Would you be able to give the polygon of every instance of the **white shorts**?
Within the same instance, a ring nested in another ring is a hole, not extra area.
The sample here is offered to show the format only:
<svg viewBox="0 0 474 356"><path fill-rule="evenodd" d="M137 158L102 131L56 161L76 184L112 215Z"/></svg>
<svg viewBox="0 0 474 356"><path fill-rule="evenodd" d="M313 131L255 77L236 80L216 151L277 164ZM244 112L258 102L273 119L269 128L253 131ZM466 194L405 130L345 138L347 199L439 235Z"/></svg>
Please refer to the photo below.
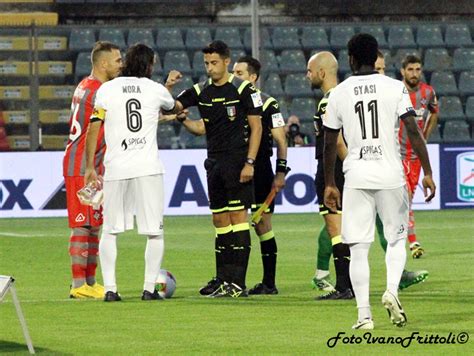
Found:
<svg viewBox="0 0 474 356"><path fill-rule="evenodd" d="M344 188L342 208L342 238L343 242L348 244L361 243L370 243L374 241L376 212L378 213L384 226L384 235L389 244L407 237L409 210L409 201L406 185L395 189L377 190L372 190Z"/></svg>
<svg viewBox="0 0 474 356"><path fill-rule="evenodd" d="M104 193L103 218L104 216L103 230L114 235L134 228L133 216L135 215L139 234L148 235L163 235L163 213L164 201L163 174L121 180L111 181L105 181L103 189Z"/></svg>

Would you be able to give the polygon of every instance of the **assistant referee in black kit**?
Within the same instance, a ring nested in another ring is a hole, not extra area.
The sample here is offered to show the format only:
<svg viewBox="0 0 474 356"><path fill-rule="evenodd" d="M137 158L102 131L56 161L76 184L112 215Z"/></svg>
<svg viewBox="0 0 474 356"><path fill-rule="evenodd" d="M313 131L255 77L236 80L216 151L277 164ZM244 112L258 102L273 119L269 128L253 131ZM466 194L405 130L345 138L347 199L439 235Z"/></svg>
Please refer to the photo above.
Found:
<svg viewBox="0 0 474 356"><path fill-rule="evenodd" d="M261 116L263 103L260 94L250 82L239 79L228 71L230 60L230 50L224 42L216 40L203 49L204 61L209 79L186 90L177 97L176 106L173 112L177 113L190 106L198 106L202 120L188 120L185 115L178 115L178 120L192 133L199 135L206 135L208 156L205 162L211 211L216 232L216 265L217 275L200 290L200 294L215 297L238 297L247 296L245 280L250 251L250 235L248 219L248 210L254 201L253 179L255 162L261 139L262 131Z"/></svg>

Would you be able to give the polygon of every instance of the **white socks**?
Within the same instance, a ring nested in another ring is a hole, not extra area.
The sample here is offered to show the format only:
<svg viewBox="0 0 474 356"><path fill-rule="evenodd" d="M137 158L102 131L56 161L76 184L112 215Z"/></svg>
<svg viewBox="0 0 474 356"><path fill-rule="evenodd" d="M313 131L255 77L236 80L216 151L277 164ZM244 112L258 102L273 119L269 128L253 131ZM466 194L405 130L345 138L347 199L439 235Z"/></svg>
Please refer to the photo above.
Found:
<svg viewBox="0 0 474 356"><path fill-rule="evenodd" d="M369 267L368 256L371 243L358 243L350 245L351 260L349 269L352 286L356 299L358 311L358 320L361 321L368 318L372 318L370 309L369 296L370 268Z"/></svg>
<svg viewBox="0 0 474 356"><path fill-rule="evenodd" d="M145 268L144 285L143 289L153 293L155 288L156 281L160 270L164 252L164 239L163 235L159 235L155 236L148 236L147 243L145 251Z"/></svg>
<svg viewBox="0 0 474 356"><path fill-rule="evenodd" d="M406 261L406 256L405 239L400 239L387 245L386 255L385 262L386 260L387 278L387 288L394 296L398 297L398 291L399 285Z"/></svg>
<svg viewBox="0 0 474 356"><path fill-rule="evenodd" d="M106 292L111 291L115 293L117 292L115 269L117 255L117 251L116 240L117 235L108 233L103 231L102 236L99 243L99 254L104 285L105 290Z"/></svg>

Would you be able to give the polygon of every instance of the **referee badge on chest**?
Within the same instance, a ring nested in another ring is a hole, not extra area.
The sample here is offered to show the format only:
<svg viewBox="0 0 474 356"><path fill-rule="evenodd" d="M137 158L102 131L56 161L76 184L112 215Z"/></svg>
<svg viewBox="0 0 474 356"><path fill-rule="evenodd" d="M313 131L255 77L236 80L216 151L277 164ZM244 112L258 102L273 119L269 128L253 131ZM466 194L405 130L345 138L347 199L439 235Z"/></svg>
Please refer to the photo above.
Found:
<svg viewBox="0 0 474 356"><path fill-rule="evenodd" d="M236 107L234 106L228 106L226 107L227 111L227 114L230 121L234 121L236 117Z"/></svg>

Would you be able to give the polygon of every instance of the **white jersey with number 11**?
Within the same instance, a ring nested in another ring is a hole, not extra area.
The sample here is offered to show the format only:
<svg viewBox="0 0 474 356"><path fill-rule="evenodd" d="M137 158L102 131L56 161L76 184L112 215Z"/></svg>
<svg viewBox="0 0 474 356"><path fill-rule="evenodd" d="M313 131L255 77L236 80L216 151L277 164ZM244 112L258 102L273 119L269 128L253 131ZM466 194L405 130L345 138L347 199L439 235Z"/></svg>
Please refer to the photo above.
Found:
<svg viewBox="0 0 474 356"><path fill-rule="evenodd" d="M324 126L334 129L343 128L344 137L348 146L348 155L344 161L343 168L345 176L345 187L359 189L393 189L404 185L405 181L401 159L398 138L399 120L411 116L415 116L408 92L402 82L376 73L365 75L353 75L337 86L330 95L324 120Z"/></svg>

